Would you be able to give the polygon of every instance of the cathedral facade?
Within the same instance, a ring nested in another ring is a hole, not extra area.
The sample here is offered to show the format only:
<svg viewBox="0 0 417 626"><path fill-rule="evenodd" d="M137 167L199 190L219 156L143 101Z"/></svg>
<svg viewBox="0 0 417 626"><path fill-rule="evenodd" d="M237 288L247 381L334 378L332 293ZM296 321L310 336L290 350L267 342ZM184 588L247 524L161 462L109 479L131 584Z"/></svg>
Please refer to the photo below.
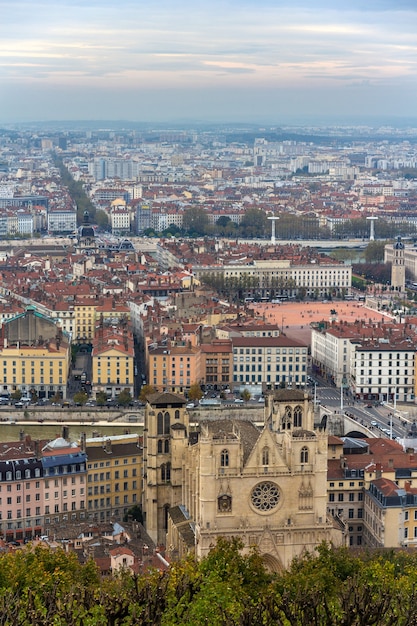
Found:
<svg viewBox="0 0 417 626"><path fill-rule="evenodd" d="M246 551L256 545L268 568L274 571L287 567L295 557L312 550L324 540L340 546L344 541L344 530L335 520L329 519L326 512L327 494L327 434L322 425L314 425L313 403L306 392L298 390L282 389L270 392L266 400L264 425L259 427L247 419L244 414L232 419L205 419L191 428L186 408L173 405L183 399L172 394L160 394L150 398L147 408L145 422L144 464L145 468L143 504L147 530L154 540L164 544L171 558L180 558L192 550L199 557L205 556L216 543L218 537L240 537ZM173 416L169 434L162 435L163 425L158 414ZM168 437L170 444L158 443L158 436ZM163 398L172 400L171 406L160 404ZM166 469L169 462L170 480L166 482Z"/></svg>

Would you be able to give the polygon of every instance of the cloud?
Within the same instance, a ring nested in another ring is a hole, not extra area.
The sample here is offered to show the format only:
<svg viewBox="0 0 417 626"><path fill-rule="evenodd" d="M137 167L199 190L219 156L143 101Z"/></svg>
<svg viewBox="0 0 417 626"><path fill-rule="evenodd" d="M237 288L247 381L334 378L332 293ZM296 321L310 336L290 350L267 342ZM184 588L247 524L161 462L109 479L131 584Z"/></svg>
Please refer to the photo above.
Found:
<svg viewBox="0 0 417 626"><path fill-rule="evenodd" d="M338 90L341 84L363 82L369 90L380 82L396 91L397 103L415 81L414 98L417 94L416 36L417 4L410 0L370 0L366 3L354 0L337 7L329 0L245 0L237 1L168 0L152 3L141 0L84 0L41 1L3 0L0 30L0 80L7 93L7 107L0 94L0 121L12 98L18 98L17 85L21 89L63 89L79 103L77 89L85 89L87 85L98 92L96 107L102 107L107 82L109 103L115 90L130 92L137 82L143 91L156 94L162 89L182 91L189 99L194 90L213 91L213 102L221 100L220 93L227 87L249 91L278 86L283 90L296 89L310 97L323 92L323 87Z"/></svg>

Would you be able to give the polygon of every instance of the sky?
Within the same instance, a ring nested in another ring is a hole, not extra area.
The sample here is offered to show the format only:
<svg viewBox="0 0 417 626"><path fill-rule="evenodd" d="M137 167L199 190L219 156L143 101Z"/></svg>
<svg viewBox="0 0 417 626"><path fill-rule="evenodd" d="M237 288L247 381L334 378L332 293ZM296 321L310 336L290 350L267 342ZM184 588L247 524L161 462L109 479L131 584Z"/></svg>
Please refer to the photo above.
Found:
<svg viewBox="0 0 417 626"><path fill-rule="evenodd" d="M59 120L126 120L146 122L220 122L284 124L310 123L331 124L370 123L374 120L397 120L400 125L417 116L417 0L159 0L0 0L0 123Z"/></svg>

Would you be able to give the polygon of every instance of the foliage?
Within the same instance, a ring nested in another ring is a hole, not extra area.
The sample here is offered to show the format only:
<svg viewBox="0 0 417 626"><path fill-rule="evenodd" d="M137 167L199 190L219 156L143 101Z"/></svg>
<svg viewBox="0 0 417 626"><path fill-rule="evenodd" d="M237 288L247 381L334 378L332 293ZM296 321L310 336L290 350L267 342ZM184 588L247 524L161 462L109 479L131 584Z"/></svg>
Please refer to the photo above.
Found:
<svg viewBox="0 0 417 626"><path fill-rule="evenodd" d="M81 391L74 394L73 399L76 405L85 405L88 399L88 395L84 392Z"/></svg>
<svg viewBox="0 0 417 626"><path fill-rule="evenodd" d="M131 394L128 390L124 389L117 397L117 402L122 406L127 406L132 403L133 398L132 398Z"/></svg>
<svg viewBox="0 0 417 626"><path fill-rule="evenodd" d="M244 389L240 394L242 399L246 402L247 402L250 400L251 396L251 394L248 389Z"/></svg>
<svg viewBox="0 0 417 626"><path fill-rule="evenodd" d="M18 389L16 389L16 390L12 392L10 396L12 400L20 400L22 396L22 392Z"/></svg>
<svg viewBox="0 0 417 626"><path fill-rule="evenodd" d="M367 246L365 252L365 259L366 263L382 263L384 259L385 246L387 242L385 241L370 241Z"/></svg>
<svg viewBox="0 0 417 626"><path fill-rule="evenodd" d="M285 626L407 626L417 623L417 554L405 551L362 551L356 554L346 548L334 549L323 543L315 553L308 553L294 561L287 571L272 574L265 569L262 558L255 548L243 555L241 540L220 538L206 557L199 561L190 556L175 564L166 572L150 571L142 576L123 572L102 580L92 559L82 566L75 554L39 546L0 554L0 624L72 626L183 626L217 625L232 626L272 625Z"/></svg>
<svg viewBox="0 0 417 626"><path fill-rule="evenodd" d="M203 392L199 384L197 383L193 383L190 387L188 393L188 398L193 401L197 401L201 399L203 396Z"/></svg>
<svg viewBox="0 0 417 626"><path fill-rule="evenodd" d="M391 264L377 263L364 263L360 264L352 264L352 270L355 274L359 274L364 278L369 281L373 281L379 283L389 283L391 279Z"/></svg>
<svg viewBox="0 0 417 626"><path fill-rule="evenodd" d="M130 516L134 520L139 522L143 525L143 515L141 505L137 504L130 508L124 516L123 520L128 521Z"/></svg>
<svg viewBox="0 0 417 626"><path fill-rule="evenodd" d="M96 395L96 402L98 406L103 406L106 404L107 400L107 396L105 392L101 391L98 391Z"/></svg>
<svg viewBox="0 0 417 626"><path fill-rule="evenodd" d="M139 396L139 398L142 402L146 402L148 396L153 394L157 391L156 390L152 385L147 384L147 385L142 386Z"/></svg>
<svg viewBox="0 0 417 626"><path fill-rule="evenodd" d="M254 238L264 237L268 234L269 224L267 217L264 211L260 209L252 208L251 209L247 209L242 219L240 226L240 236L248 238Z"/></svg>
<svg viewBox="0 0 417 626"><path fill-rule="evenodd" d="M183 219L183 228L187 234L195 236L205 235L210 232L210 226L209 221L208 214L205 210L198 207L191 207L184 212Z"/></svg>

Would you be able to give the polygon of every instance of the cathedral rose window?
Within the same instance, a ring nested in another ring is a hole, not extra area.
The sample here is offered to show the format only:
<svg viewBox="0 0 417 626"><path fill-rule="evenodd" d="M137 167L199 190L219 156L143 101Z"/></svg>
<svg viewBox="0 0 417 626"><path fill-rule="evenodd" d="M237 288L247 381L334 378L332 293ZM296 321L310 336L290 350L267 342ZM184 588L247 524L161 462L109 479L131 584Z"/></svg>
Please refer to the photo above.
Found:
<svg viewBox="0 0 417 626"><path fill-rule="evenodd" d="M253 506L260 511L269 511L276 507L280 498L280 492L278 487L275 483L268 481L264 481L254 487L251 494L251 501Z"/></svg>

